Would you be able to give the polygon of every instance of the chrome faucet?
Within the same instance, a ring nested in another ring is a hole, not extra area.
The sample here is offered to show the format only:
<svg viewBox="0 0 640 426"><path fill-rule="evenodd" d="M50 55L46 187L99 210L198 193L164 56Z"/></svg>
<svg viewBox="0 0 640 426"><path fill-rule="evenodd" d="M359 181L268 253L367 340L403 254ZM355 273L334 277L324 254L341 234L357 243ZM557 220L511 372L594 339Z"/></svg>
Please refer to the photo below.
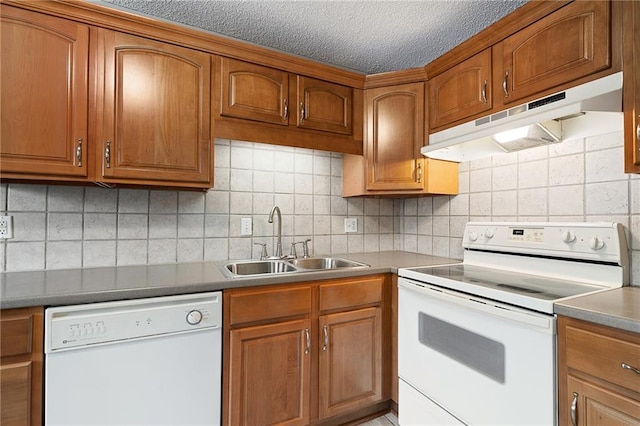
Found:
<svg viewBox="0 0 640 426"><path fill-rule="evenodd" d="M283 258L282 247L282 221L280 208L276 205L274 205L271 210L269 216L268 223L273 223L274 212L277 212L278 221L277 236L276 246L274 255L270 258L276 258L280 259Z"/></svg>

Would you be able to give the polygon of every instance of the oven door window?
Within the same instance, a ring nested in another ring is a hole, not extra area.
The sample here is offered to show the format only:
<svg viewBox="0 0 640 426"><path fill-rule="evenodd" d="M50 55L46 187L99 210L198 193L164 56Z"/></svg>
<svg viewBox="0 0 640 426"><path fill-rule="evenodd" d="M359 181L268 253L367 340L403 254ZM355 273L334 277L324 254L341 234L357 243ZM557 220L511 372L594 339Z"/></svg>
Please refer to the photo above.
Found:
<svg viewBox="0 0 640 426"><path fill-rule="evenodd" d="M504 344L445 321L419 312L419 339L420 343L442 354L459 362L499 383L505 383L505 349Z"/></svg>

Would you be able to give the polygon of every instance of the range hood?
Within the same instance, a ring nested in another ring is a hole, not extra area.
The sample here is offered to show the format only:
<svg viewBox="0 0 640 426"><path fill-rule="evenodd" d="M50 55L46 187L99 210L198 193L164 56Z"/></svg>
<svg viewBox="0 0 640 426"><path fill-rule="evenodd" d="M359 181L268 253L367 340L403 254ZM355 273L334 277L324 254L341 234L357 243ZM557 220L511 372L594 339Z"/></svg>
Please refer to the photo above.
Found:
<svg viewBox="0 0 640 426"><path fill-rule="evenodd" d="M501 111L430 135L429 144L420 150L423 155L432 158L457 162L473 160L500 153L511 152L583 137L621 131L623 126L622 103L622 71L543 98Z"/></svg>

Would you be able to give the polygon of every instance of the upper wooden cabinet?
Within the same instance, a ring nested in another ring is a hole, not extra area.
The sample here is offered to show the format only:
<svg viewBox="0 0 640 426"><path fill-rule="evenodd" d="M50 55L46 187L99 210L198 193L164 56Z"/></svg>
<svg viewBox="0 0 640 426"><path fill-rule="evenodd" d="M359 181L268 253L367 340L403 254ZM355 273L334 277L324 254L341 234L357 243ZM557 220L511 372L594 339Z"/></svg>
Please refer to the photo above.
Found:
<svg viewBox="0 0 640 426"><path fill-rule="evenodd" d="M625 172L630 173L640 173L640 36L640 1L621 2L623 9L623 26L624 30L623 41L623 97L625 152Z"/></svg>
<svg viewBox="0 0 640 426"><path fill-rule="evenodd" d="M219 77L216 105L216 137L288 145L339 152L360 154L362 150L362 131L359 127L362 123L362 91L328 81L290 73L281 70L221 56L217 61L216 73Z"/></svg>
<svg viewBox="0 0 640 426"><path fill-rule="evenodd" d="M365 94L366 121L365 126L365 144L363 157L345 156L343 160L343 196L365 195L430 194L456 194L458 189L457 163L426 159L421 155L420 150L425 141L425 84L420 82L368 89Z"/></svg>
<svg viewBox="0 0 640 426"><path fill-rule="evenodd" d="M8 426L42 426L43 360L44 353L43 348L44 339L43 332L44 323L42 307L5 310L1 311L0 328L0 334L2 338L0 352L0 414L0 424Z"/></svg>
<svg viewBox="0 0 640 426"><path fill-rule="evenodd" d="M387 88L368 89L365 95L366 115L366 130L367 190L412 189L421 190L423 186L422 156L419 151L424 142L424 119L425 115L424 83L413 83Z"/></svg>
<svg viewBox="0 0 640 426"><path fill-rule="evenodd" d="M619 21L621 5L606 1L575 1L564 5L560 2L532 2L523 7L523 12L515 12L426 66L429 77L429 116L431 133L518 105L523 103L620 70L620 43L613 42L620 33L620 28L612 29L612 21Z"/></svg>
<svg viewBox="0 0 640 426"><path fill-rule="evenodd" d="M221 57L222 78L221 83L221 115L287 126L289 122L289 76L286 72L241 61Z"/></svg>
<svg viewBox="0 0 640 426"><path fill-rule="evenodd" d="M353 89L348 87L320 80L302 76L296 76L297 84L297 127L337 133L352 134L353 96Z"/></svg>
<svg viewBox="0 0 640 426"><path fill-rule="evenodd" d="M611 1L575 1L507 38L497 45L494 90L495 96L501 98L504 104L509 104L554 87L559 86L611 67Z"/></svg>
<svg viewBox="0 0 640 426"><path fill-rule="evenodd" d="M26 179L195 188L210 188L213 181L213 144L211 106L211 54L126 34L84 25L71 21L2 5L2 97L0 158L2 178Z"/></svg>
<svg viewBox="0 0 640 426"><path fill-rule="evenodd" d="M558 376L559 424L574 424L578 426L605 425L640 425L640 383L637 370L640 366L640 334L620 330L560 316L558 324Z"/></svg>
<svg viewBox="0 0 640 426"><path fill-rule="evenodd" d="M112 31L100 30L100 48L99 61L104 60L103 126L98 130L101 149L98 154L101 181L118 182L138 181L204 187L211 187L213 172L213 142L211 124L211 58L209 54Z"/></svg>
<svg viewBox="0 0 640 426"><path fill-rule="evenodd" d="M87 154L88 136L87 130L89 39L89 27L78 23L2 5L1 10L1 40L0 85L2 89L0 115L0 170L4 178L9 174L32 174L40 177L45 176L86 178L88 174Z"/></svg>
<svg viewBox="0 0 640 426"><path fill-rule="evenodd" d="M479 53L447 71L435 77L429 81L429 120L431 130L485 111L492 110L492 96L491 49L489 48Z"/></svg>

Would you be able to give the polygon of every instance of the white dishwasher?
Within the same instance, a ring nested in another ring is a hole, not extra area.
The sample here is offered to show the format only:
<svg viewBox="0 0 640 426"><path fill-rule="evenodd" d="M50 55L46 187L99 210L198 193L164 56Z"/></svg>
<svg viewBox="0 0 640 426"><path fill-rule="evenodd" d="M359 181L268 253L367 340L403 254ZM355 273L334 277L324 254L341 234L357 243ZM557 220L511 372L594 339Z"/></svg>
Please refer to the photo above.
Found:
<svg viewBox="0 0 640 426"><path fill-rule="evenodd" d="M49 308L45 312L45 425L219 425L221 420L222 292L195 294Z"/></svg>

